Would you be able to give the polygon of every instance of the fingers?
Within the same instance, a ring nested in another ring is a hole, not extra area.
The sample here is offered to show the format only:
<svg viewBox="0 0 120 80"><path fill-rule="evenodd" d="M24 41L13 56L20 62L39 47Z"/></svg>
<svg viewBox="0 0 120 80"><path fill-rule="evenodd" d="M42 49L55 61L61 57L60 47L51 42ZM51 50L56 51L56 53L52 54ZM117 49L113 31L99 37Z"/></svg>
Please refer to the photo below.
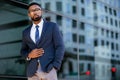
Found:
<svg viewBox="0 0 120 80"><path fill-rule="evenodd" d="M41 49L34 49L33 52L35 54L39 54L44 53L44 52L43 48L39 48Z"/></svg>
<svg viewBox="0 0 120 80"><path fill-rule="evenodd" d="M43 48L39 48L41 49L37 49L37 51L44 52Z"/></svg>
<svg viewBox="0 0 120 80"><path fill-rule="evenodd" d="M36 52L38 54L43 54L44 52L45 51L41 48L39 49L37 49Z"/></svg>
<svg viewBox="0 0 120 80"><path fill-rule="evenodd" d="M41 56L45 53L44 52L43 48L38 48L40 49L36 49L32 50L30 54L29 55L30 58L36 58Z"/></svg>

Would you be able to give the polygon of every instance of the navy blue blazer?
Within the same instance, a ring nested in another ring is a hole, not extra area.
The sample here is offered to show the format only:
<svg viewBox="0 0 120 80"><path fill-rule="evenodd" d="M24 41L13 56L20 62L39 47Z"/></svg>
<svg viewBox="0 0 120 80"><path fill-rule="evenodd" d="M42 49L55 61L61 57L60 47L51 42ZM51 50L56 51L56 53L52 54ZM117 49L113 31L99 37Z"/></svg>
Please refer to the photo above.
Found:
<svg viewBox="0 0 120 80"><path fill-rule="evenodd" d="M42 48L44 49L44 53L41 57L32 59L29 62L28 60L27 71L27 76L29 77L33 76L36 72L38 65L38 59L40 60L41 68L44 72L49 72L53 67L58 70L59 70L64 56L64 52L65 50L63 41L62 36L60 32L57 24L52 22L48 22L44 20L42 33L41 36L41 37L38 43L36 45L33 41L30 36L30 31L32 26L30 26L23 31L22 39L22 43L21 54L23 57L27 58L27 57L30 51L31 52L33 49L38 48Z"/></svg>

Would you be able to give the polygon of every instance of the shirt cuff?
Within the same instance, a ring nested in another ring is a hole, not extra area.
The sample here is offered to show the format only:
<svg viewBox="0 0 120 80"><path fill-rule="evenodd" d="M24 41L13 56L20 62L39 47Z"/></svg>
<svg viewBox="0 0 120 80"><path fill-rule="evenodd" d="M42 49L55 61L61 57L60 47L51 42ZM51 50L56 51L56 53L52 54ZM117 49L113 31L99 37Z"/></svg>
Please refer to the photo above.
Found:
<svg viewBox="0 0 120 80"><path fill-rule="evenodd" d="M27 56L26 60L29 61L32 59L28 57Z"/></svg>

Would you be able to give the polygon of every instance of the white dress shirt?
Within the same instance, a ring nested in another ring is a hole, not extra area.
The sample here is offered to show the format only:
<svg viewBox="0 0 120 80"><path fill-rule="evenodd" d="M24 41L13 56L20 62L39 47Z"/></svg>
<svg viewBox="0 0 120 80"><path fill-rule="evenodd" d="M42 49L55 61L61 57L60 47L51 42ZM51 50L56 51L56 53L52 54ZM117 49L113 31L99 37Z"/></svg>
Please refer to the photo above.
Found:
<svg viewBox="0 0 120 80"><path fill-rule="evenodd" d="M36 26L37 25L33 23L30 33L30 36L34 43L36 43L35 38ZM39 37L40 39L41 35L43 27L43 23L44 23L43 19L41 19L41 22L37 24L39 26L38 30L39 28Z"/></svg>

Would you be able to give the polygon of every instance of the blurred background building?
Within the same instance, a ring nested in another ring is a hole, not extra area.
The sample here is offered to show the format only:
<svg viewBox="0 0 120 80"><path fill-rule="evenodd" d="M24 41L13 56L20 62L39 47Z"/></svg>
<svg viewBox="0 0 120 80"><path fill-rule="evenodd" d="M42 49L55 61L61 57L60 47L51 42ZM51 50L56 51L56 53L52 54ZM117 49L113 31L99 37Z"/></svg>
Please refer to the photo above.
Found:
<svg viewBox="0 0 120 80"><path fill-rule="evenodd" d="M29 19L27 15L27 5L32 2L37 2L41 5L44 10L44 14L43 16L46 20L51 21L58 23L60 29L63 36L64 41L66 49L65 55L61 69L58 73L59 78L63 80L116 80L120 80L120 75L119 77L120 71L120 0L1 0L0 3L0 36L1 36L0 41L0 71L1 77L6 75L19 76L25 76L26 62L21 58L20 54L21 42L22 32L29 24Z"/></svg>

